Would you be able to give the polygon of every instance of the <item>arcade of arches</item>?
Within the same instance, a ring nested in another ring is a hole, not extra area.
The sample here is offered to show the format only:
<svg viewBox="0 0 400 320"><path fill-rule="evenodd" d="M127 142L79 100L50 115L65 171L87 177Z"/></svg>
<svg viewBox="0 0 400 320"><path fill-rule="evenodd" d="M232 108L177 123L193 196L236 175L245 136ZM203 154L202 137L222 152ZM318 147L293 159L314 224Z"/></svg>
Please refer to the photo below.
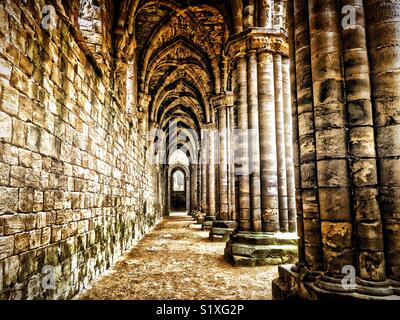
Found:
<svg viewBox="0 0 400 320"><path fill-rule="evenodd" d="M33 1L5 0L0 3L0 299L70 299L82 291L172 211L185 211L210 234L209 241L226 241L224 256L233 267L279 265L279 276L271 283L274 299L308 298L400 299L400 3L393 0L133 0L65 0ZM355 272L349 287L342 283L349 270ZM57 285L43 289L43 277L48 277Z"/></svg>

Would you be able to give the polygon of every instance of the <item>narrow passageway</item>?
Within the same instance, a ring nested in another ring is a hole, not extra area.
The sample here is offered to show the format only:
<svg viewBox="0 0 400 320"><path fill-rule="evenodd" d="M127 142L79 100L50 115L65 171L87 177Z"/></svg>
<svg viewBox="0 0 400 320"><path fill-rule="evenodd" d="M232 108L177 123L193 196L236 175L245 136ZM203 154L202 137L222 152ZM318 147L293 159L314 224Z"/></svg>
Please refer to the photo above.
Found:
<svg viewBox="0 0 400 320"><path fill-rule="evenodd" d="M106 274L90 285L89 289L82 293L78 299L163 299L254 299L258 300L271 299L271 283L273 278L277 277L277 267L273 266L249 268L234 268L226 262L223 257L225 242L211 242L208 238L209 232L201 230L201 225L196 225L192 218L183 214L173 214L165 219L135 247L128 253Z"/></svg>

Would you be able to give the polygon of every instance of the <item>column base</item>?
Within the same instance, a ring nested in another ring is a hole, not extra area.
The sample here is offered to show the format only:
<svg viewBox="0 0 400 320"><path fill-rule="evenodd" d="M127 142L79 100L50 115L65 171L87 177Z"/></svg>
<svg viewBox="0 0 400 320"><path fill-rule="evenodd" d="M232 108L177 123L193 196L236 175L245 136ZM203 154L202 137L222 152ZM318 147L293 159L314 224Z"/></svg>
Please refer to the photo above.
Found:
<svg viewBox="0 0 400 320"><path fill-rule="evenodd" d="M212 223L212 227L210 228L210 232L209 237L211 241L217 241L226 242L229 238L229 237L236 229L238 225L236 221L231 221L217 220Z"/></svg>
<svg viewBox="0 0 400 320"><path fill-rule="evenodd" d="M351 287L344 287L340 279L328 277L320 273L314 277L309 277L304 269L295 272L292 265L279 266L279 278L273 280L272 285L273 300L328 300L400 300L400 283L390 280L374 283L357 278L356 283Z"/></svg>
<svg viewBox="0 0 400 320"><path fill-rule="evenodd" d="M231 235L229 240L226 245L225 252L225 259L234 266L243 266L250 267L272 265L278 265L293 262L297 259L297 235L292 233L278 233L256 232L247 232L241 231Z"/></svg>
<svg viewBox="0 0 400 320"><path fill-rule="evenodd" d="M196 211L193 216L193 217L196 221L196 224L202 224L206 215L205 213L200 211Z"/></svg>
<svg viewBox="0 0 400 320"><path fill-rule="evenodd" d="M202 230L210 230L212 227L212 225L216 218L215 216L205 216L202 224Z"/></svg>

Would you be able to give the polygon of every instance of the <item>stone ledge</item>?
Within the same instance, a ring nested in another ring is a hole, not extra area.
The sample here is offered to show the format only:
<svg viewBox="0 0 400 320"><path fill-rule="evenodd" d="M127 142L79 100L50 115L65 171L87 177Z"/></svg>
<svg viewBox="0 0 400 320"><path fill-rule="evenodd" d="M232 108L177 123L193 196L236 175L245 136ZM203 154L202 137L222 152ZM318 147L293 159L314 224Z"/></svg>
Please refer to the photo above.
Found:
<svg viewBox="0 0 400 320"><path fill-rule="evenodd" d="M215 220L215 217L213 216L205 216L202 224L202 230L210 230L212 227Z"/></svg>
<svg viewBox="0 0 400 320"><path fill-rule="evenodd" d="M232 233L236 230L237 226L237 222L233 221L217 220L212 223L212 228L211 226L209 237L211 241L221 241L226 242L229 238Z"/></svg>
<svg viewBox="0 0 400 320"><path fill-rule="evenodd" d="M272 282L272 292L274 300L400 300L399 289L398 282L388 281L380 283L371 283L369 284L364 281L358 279L357 284L352 291L346 292L343 288L338 286L342 279L334 279L325 277L320 275L313 280L309 279L304 271L299 273L292 271L292 265L279 266L279 277Z"/></svg>
<svg viewBox="0 0 400 320"><path fill-rule="evenodd" d="M227 242L225 250L225 259L233 265L236 266L254 266L277 265L293 262L297 257L297 245L292 242L291 236L285 237L278 233L276 237L270 233L263 233L259 232L253 234L249 232L239 232L230 236L230 240Z"/></svg>

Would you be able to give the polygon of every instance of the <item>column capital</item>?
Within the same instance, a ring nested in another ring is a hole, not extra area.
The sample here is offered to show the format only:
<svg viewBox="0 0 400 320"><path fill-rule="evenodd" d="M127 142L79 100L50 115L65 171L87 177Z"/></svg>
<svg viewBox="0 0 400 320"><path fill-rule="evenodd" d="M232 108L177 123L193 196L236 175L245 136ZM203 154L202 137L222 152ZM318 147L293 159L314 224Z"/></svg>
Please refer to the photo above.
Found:
<svg viewBox="0 0 400 320"><path fill-rule="evenodd" d="M279 53L285 56L289 56L289 48L286 30L280 29L256 28L252 28L233 36L229 39L226 51L228 55L233 58L244 57L248 52L253 51L259 52L260 51L270 51L275 53Z"/></svg>
<svg viewBox="0 0 400 320"><path fill-rule="evenodd" d="M211 104L214 109L222 108L225 107L229 107L233 106L234 102L233 92L225 92L224 93L218 94L212 97L211 100Z"/></svg>
<svg viewBox="0 0 400 320"><path fill-rule="evenodd" d="M216 128L215 124L211 122L210 122L208 123L207 123L203 125L203 129L208 130L212 130Z"/></svg>

